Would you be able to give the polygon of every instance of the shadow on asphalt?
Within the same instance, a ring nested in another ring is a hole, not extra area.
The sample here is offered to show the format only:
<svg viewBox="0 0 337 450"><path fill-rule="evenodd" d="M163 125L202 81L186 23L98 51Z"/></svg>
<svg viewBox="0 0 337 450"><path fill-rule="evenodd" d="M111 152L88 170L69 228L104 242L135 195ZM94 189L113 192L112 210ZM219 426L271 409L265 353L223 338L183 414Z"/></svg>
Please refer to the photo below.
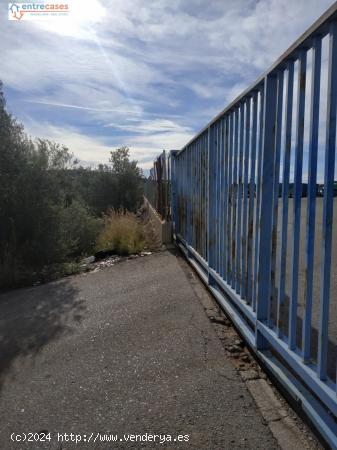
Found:
<svg viewBox="0 0 337 450"><path fill-rule="evenodd" d="M74 324L81 322L85 310L84 301L79 297L77 288L72 284L70 279L65 279L60 281L26 289L19 289L0 295L0 390L7 375L9 377L9 371L16 358L36 355L48 343L65 333L70 333Z"/></svg>

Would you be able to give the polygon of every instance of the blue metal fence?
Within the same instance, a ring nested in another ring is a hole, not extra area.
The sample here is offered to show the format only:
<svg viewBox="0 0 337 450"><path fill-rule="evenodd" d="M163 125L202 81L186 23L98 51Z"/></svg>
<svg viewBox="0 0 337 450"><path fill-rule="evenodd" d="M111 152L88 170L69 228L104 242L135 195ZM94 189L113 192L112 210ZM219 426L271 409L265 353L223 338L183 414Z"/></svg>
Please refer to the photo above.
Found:
<svg viewBox="0 0 337 450"><path fill-rule="evenodd" d="M267 72L223 111L180 151L172 152L172 203L175 239L252 348L290 393L301 403L304 410L332 448L337 448L336 353L330 350L328 327L331 312L330 299L337 304L336 285L331 290L331 274L336 267L332 266L333 232L334 181L335 171L337 88L337 4L334 4ZM321 232L318 236L317 186L320 175L324 181L324 194L321 217ZM322 42L327 47L326 76L322 84ZM315 250L315 239L319 241L321 260L318 274ZM308 187L305 210L303 204L303 180L305 176ZM319 278L320 292L317 296L313 288L315 276ZM300 308L300 282L304 284L303 303ZM318 305L317 320L313 320L313 306L316 301ZM324 145L319 137L323 127L326 135ZM305 241L303 258L300 246ZM301 278L301 264L305 275ZM307 217L303 224L303 213Z"/></svg>

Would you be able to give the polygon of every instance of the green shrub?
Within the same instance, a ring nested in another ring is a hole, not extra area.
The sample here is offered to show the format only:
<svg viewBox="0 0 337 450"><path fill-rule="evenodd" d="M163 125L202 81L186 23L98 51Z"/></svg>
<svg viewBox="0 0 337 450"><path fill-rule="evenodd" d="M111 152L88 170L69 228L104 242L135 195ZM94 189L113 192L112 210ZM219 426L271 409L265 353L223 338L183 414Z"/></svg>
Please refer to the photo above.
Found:
<svg viewBox="0 0 337 450"><path fill-rule="evenodd" d="M65 258L77 257L89 254L94 251L97 236L102 226L101 221L90 214L89 209L86 205L76 199L67 207L60 211L60 239L59 246L63 248Z"/></svg>

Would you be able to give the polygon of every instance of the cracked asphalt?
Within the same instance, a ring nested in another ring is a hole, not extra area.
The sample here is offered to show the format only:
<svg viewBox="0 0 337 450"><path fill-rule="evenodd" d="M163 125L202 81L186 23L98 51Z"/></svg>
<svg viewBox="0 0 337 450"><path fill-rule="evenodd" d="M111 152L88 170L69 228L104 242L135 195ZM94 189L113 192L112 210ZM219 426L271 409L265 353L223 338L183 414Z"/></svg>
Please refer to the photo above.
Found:
<svg viewBox="0 0 337 450"><path fill-rule="evenodd" d="M126 261L111 267L39 286L12 291L0 296L0 449L66 449L159 448L206 449L214 450L235 449L270 450L279 448L237 371L229 360L187 277L174 254L167 251L140 258ZM84 436L112 433L121 437L125 434L154 434L169 435L174 439L180 434L188 437L188 442L117 442L113 444L85 442ZM11 433L21 434L30 432L51 432L51 442L10 442ZM57 433L79 433L83 439L81 443L58 442Z"/></svg>

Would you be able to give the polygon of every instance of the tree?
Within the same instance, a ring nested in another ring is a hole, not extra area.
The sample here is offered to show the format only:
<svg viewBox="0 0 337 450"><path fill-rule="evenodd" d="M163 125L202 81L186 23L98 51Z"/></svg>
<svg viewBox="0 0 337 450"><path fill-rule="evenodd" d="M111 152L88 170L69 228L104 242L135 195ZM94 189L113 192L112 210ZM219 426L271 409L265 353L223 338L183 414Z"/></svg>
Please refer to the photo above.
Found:
<svg viewBox="0 0 337 450"><path fill-rule="evenodd" d="M110 156L109 161L111 164L111 170L113 174L118 175L123 175L128 173L133 172L138 176L141 176L141 169L137 165L137 160L130 161L130 151L128 147L124 146L122 147L110 152Z"/></svg>
<svg viewBox="0 0 337 450"><path fill-rule="evenodd" d="M138 165L137 161L134 160L130 161L130 152L128 147L122 147L110 152L111 154L109 161L111 164L111 172L116 178L116 187L117 191L115 196L116 208L125 209L131 211L135 211L141 202L142 198L143 189L142 172Z"/></svg>

